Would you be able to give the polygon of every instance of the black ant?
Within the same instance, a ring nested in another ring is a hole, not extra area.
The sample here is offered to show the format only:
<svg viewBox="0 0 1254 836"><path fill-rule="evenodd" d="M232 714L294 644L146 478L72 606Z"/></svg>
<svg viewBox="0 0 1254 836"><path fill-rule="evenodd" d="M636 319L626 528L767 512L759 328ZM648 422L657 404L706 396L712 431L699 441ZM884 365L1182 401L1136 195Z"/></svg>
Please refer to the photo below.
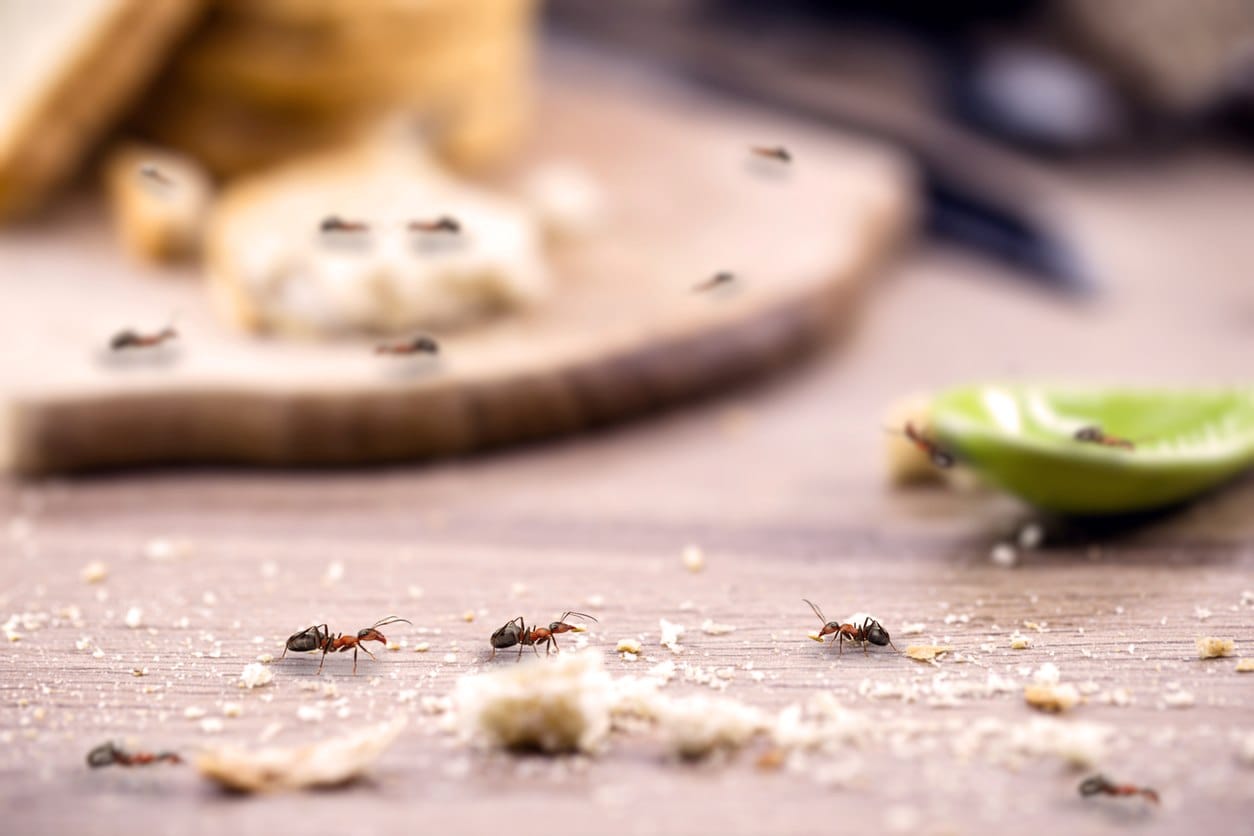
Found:
<svg viewBox="0 0 1254 836"><path fill-rule="evenodd" d="M452 234L458 234L462 231L460 222L451 216L443 215L433 220L421 221L412 221L407 224L407 230L418 232L446 232Z"/></svg>
<svg viewBox="0 0 1254 836"><path fill-rule="evenodd" d="M1108 447L1129 450L1135 449L1135 443L1130 440L1114 436L1108 435L1098 425L1089 425L1079 428L1072 437L1077 441L1097 444Z"/></svg>
<svg viewBox="0 0 1254 836"><path fill-rule="evenodd" d="M147 162L139 167L138 172L141 177L167 188L174 187L174 182L167 176L155 165Z"/></svg>
<svg viewBox="0 0 1254 836"><path fill-rule="evenodd" d="M906 422L902 430L887 429L888 432L903 436L928 456L933 465L942 469L952 468L956 462L955 456L941 447L937 442L929 438L911 422Z"/></svg>
<svg viewBox="0 0 1254 836"><path fill-rule="evenodd" d="M283 658L288 650L295 652L308 652L322 649L322 657L318 670L319 674L325 662L325 656L330 652L344 652L351 648L354 652L353 673L357 671L357 650L361 650L377 661L376 657L365 647L364 642L373 640L386 645L387 639L377 628L389 624L402 622L413 625L409 620L395 616L389 616L366 628L359 630L355 636L340 634L331 635L327 624L311 626L289 637L285 644L285 649L280 658Z"/></svg>
<svg viewBox="0 0 1254 836"><path fill-rule="evenodd" d="M782 146L767 147L765 146L754 146L749 150L757 156L776 160L782 163L791 163L792 157L789 151Z"/></svg>
<svg viewBox="0 0 1254 836"><path fill-rule="evenodd" d="M727 285L735 280L735 274L728 271L720 271L709 278L693 286L693 292L704 292L722 286Z"/></svg>
<svg viewBox="0 0 1254 836"><path fill-rule="evenodd" d="M374 353L378 355L411 355L420 353L439 354L439 344L432 338L424 335L420 335L411 339L392 343L381 344L376 346Z"/></svg>
<svg viewBox="0 0 1254 836"><path fill-rule="evenodd" d="M1130 784L1115 784L1103 775L1097 774L1086 779L1080 784L1078 789L1081 796L1089 797L1101 794L1118 797L1140 795L1153 804L1159 804L1159 795L1155 790L1145 787L1140 787Z"/></svg>
<svg viewBox="0 0 1254 836"><path fill-rule="evenodd" d="M519 645L518 657L520 660L523 646L532 646L534 652L538 655L537 644L546 645L546 656L550 653L549 643L560 652L556 639L557 634L573 631L579 631L583 629L577 625L566 623L565 619L574 616L597 622L596 617L573 611L567 611L556 621L551 623L546 627L535 627L528 630L522 616L512 619L492 634L489 641L493 649L492 658L497 650Z"/></svg>
<svg viewBox="0 0 1254 836"><path fill-rule="evenodd" d="M155 753L145 752L130 753L118 747L112 742L107 742L92 749L88 754L86 760L88 765L93 768L98 768L115 764L124 766L147 765L157 762L164 761L175 764L182 764L182 758L176 753L168 751Z"/></svg>
<svg viewBox="0 0 1254 836"><path fill-rule="evenodd" d="M354 221L346 220L336 215L330 215L322 219L319 230L323 233L338 232L365 232L369 230L369 224L362 221Z"/></svg>
<svg viewBox="0 0 1254 836"><path fill-rule="evenodd" d="M143 334L131 329L127 329L115 334L110 341L110 350L117 351L133 348L146 348L159 346L166 342L178 338L178 333L173 326L168 326L157 332L148 334Z"/></svg>
<svg viewBox="0 0 1254 836"><path fill-rule="evenodd" d="M863 618L862 624L827 621L818 607L807 599L803 599L811 608L823 624L818 640L822 641L823 636L834 634L839 638L838 655L843 654L843 641L847 639L853 642L861 643L866 654L866 643L882 646L888 645L897 650L891 641L889 634L877 620L868 615Z"/></svg>

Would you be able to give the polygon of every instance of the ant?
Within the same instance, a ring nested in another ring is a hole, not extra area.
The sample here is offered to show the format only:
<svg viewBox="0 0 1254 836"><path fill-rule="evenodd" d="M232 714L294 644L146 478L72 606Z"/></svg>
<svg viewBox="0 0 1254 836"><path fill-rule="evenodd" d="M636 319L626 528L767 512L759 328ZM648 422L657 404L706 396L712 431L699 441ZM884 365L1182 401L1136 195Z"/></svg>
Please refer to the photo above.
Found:
<svg viewBox="0 0 1254 836"><path fill-rule="evenodd" d="M86 760L88 765L93 768L97 768L116 764L124 766L147 765L157 762L165 761L175 764L182 764L182 758L176 753L167 751L155 753L145 752L130 753L118 747L112 742L107 742L92 749L88 754Z"/></svg>
<svg viewBox="0 0 1254 836"><path fill-rule="evenodd" d="M792 157L789 151L782 146L767 147L765 146L754 146L749 150L757 156L776 160L782 163L791 163Z"/></svg>
<svg viewBox="0 0 1254 836"><path fill-rule="evenodd" d="M169 189L174 186L174 182L167 176L155 165L150 163L147 163L140 166L138 170L140 177L158 184Z"/></svg>
<svg viewBox="0 0 1254 836"><path fill-rule="evenodd" d="M722 286L729 284L735 280L735 274L728 271L720 271L709 278L693 286L693 292L704 292Z"/></svg>
<svg viewBox="0 0 1254 836"><path fill-rule="evenodd" d="M432 338L424 335L420 335L411 339L392 343L387 343L376 346L374 353L378 355L409 355L421 353L439 354L439 344Z"/></svg>
<svg viewBox="0 0 1254 836"><path fill-rule="evenodd" d="M567 611L556 621L551 623L546 627L534 627L528 631L522 616L512 619L492 634L489 641L493 649L492 658L497 650L519 645L518 658L521 658L523 647L530 645L538 657L537 644L546 645L546 656L550 653L549 643L560 652L556 639L557 634L573 631L580 631L584 628L564 622L567 617L574 616L597 622L596 617L573 611Z"/></svg>
<svg viewBox="0 0 1254 836"><path fill-rule="evenodd" d="M1097 774L1086 779L1080 784L1078 789L1081 796L1088 797L1103 794L1117 797L1139 795L1154 804L1159 804L1159 795L1155 790L1145 787L1140 787L1130 784L1115 784L1103 775Z"/></svg>
<svg viewBox="0 0 1254 836"><path fill-rule="evenodd" d="M862 643L864 654L867 652L866 643L881 646L888 645L897 650L891 641L889 634L877 620L867 614L860 625L856 623L857 616L852 617L855 623L842 623L834 621L827 621L818 607L807 599L803 599L811 608L824 624L819 633L819 642L826 635L835 634L839 639L838 655L843 653L843 641L847 638L853 642Z"/></svg>
<svg viewBox="0 0 1254 836"><path fill-rule="evenodd" d="M888 429L888 432L903 436L928 456L933 465L942 469L947 469L954 466L956 460L953 454L945 450L935 441L929 438L911 422L906 422L902 431Z"/></svg>
<svg viewBox="0 0 1254 836"><path fill-rule="evenodd" d="M454 218L447 215L443 215L433 220L423 221L412 221L408 223L406 228L411 231L420 232L445 232L458 235L461 231L461 223Z"/></svg>
<svg viewBox="0 0 1254 836"><path fill-rule="evenodd" d="M337 215L330 215L323 218L320 224L320 231L323 233L338 232L365 232L369 230L370 226L366 222L345 220Z"/></svg>
<svg viewBox="0 0 1254 836"><path fill-rule="evenodd" d="M325 662L325 656L330 652L345 652L352 647L354 654L353 673L356 675L358 648L377 661L376 657L365 647L364 642L373 640L386 645L387 639L377 628L389 624L401 622L413 625L409 620L395 616L389 616L366 628L360 629L354 637L341 634L331 635L327 624L311 626L289 637L285 644L285 649L280 658L283 658L288 650L295 652L308 652L322 649L322 657L318 670L319 674Z"/></svg>
<svg viewBox="0 0 1254 836"><path fill-rule="evenodd" d="M1135 449L1135 444L1130 440L1114 436L1108 435L1098 425L1089 425L1079 428L1072 437L1077 441L1097 444L1108 447L1129 450Z"/></svg>
<svg viewBox="0 0 1254 836"><path fill-rule="evenodd" d="M168 326L155 333L143 334L131 329L126 329L115 334L110 341L110 350L117 351L133 348L146 348L159 346L166 342L178 338L178 333L173 326Z"/></svg>

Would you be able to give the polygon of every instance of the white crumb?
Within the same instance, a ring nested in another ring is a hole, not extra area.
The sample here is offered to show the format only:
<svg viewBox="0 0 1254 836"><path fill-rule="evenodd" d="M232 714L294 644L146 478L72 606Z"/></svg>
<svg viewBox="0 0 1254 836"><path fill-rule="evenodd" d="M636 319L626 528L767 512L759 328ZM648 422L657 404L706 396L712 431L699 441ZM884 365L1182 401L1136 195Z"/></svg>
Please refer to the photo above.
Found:
<svg viewBox="0 0 1254 836"><path fill-rule="evenodd" d="M1044 539L1044 529L1040 524L1034 523L1029 523L1020 528L1017 538L1018 544L1020 548L1026 551L1034 550L1040 546Z"/></svg>
<svg viewBox="0 0 1254 836"><path fill-rule="evenodd" d="M705 566L705 558L701 549L694 545L689 545L682 551L682 561L685 568L689 571L695 573L702 571Z"/></svg>
<svg viewBox="0 0 1254 836"><path fill-rule="evenodd" d="M923 634L926 630L926 624L921 622L915 623L906 623L901 626L899 633L904 636L919 635Z"/></svg>
<svg viewBox="0 0 1254 836"><path fill-rule="evenodd" d="M415 644L413 648L413 652L420 653L427 652L430 648L430 644L425 641L420 641Z"/></svg>
<svg viewBox="0 0 1254 836"><path fill-rule="evenodd" d="M616 647L616 652L623 653L628 653L638 655L641 653L642 645L638 639L632 638L625 638L618 641Z"/></svg>
<svg viewBox="0 0 1254 836"><path fill-rule="evenodd" d="M1161 698L1164 705L1169 708L1188 708L1193 707L1195 703L1195 696L1190 692L1182 690L1171 690L1162 694Z"/></svg>
<svg viewBox="0 0 1254 836"><path fill-rule="evenodd" d="M1045 662L1033 674L1033 680L1037 683L1051 685L1059 683L1061 678L1059 669L1053 662Z"/></svg>
<svg viewBox="0 0 1254 836"><path fill-rule="evenodd" d="M324 719L325 713L323 706L316 704L307 704L298 706L297 712L297 716L301 721L310 722L320 722Z"/></svg>
<svg viewBox="0 0 1254 836"><path fill-rule="evenodd" d="M1198 606L1194 608L1194 617L1200 621L1204 621L1210 618L1213 614L1211 610L1204 607Z"/></svg>
<svg viewBox="0 0 1254 836"><path fill-rule="evenodd" d="M990 561L995 565L1004 568L1011 568L1018 564L1018 555L1014 547L1008 543L999 543L994 546L990 552Z"/></svg>
<svg viewBox="0 0 1254 836"><path fill-rule="evenodd" d="M605 600L604 596L599 594L593 594L586 597L585 600L586 604L592 607L597 608L604 606Z"/></svg>
<svg viewBox="0 0 1254 836"><path fill-rule="evenodd" d="M609 734L613 686L599 655L589 653L564 654L549 662L532 662L489 673L464 676L458 679L453 696L456 721L462 739L481 745L511 749L535 749L546 752L595 752L601 748Z"/></svg>
<svg viewBox="0 0 1254 836"><path fill-rule="evenodd" d="M161 538L155 538L146 543L143 550L143 554L147 559L159 562L168 561L184 557L190 552L190 544L183 541L173 541Z"/></svg>
<svg viewBox="0 0 1254 836"><path fill-rule="evenodd" d="M92 561L85 565L81 571L81 577L84 582L90 584L100 583L106 579L108 575L108 567L103 561Z"/></svg>
<svg viewBox="0 0 1254 836"><path fill-rule="evenodd" d="M193 720L203 718L206 714L205 709L197 706L189 706L184 709L183 716L187 719L191 719Z"/></svg>
<svg viewBox="0 0 1254 836"><path fill-rule="evenodd" d="M274 675L270 668L260 662L254 662L246 665L241 673L239 680L240 687L251 689L267 685L273 681Z"/></svg>
<svg viewBox="0 0 1254 836"><path fill-rule="evenodd" d="M682 652L682 646L679 642L680 638L685 632L685 627L681 624L671 622L664 618L659 620L660 632L661 630L659 644L677 654Z"/></svg>
<svg viewBox="0 0 1254 836"><path fill-rule="evenodd" d="M322 577L321 582L323 586L328 587L338 583L343 577L345 573L345 567L342 561L332 561L326 568Z"/></svg>
<svg viewBox="0 0 1254 836"><path fill-rule="evenodd" d="M236 718L242 716L243 712L243 705L237 702L227 702L223 704L222 709L224 716L232 718Z"/></svg>
<svg viewBox="0 0 1254 836"><path fill-rule="evenodd" d="M736 628L732 625L717 623L711 619L707 619L701 624L701 629L705 634L712 635L724 635L735 631Z"/></svg>
<svg viewBox="0 0 1254 836"><path fill-rule="evenodd" d="M1038 683L1026 687L1024 691L1025 701L1031 706L1040 710L1055 713L1068 711L1080 702L1079 690L1072 684L1046 684Z"/></svg>
<svg viewBox="0 0 1254 836"><path fill-rule="evenodd" d="M144 615L142 609L137 606L132 606L126 612L124 618L124 622L127 627L133 629L137 629L143 626Z"/></svg>
<svg viewBox="0 0 1254 836"><path fill-rule="evenodd" d="M224 724L221 718L215 717L208 717L200 720L200 727L202 732L208 734L214 734L219 733L224 729Z"/></svg>
<svg viewBox="0 0 1254 836"><path fill-rule="evenodd" d="M768 725L765 715L758 709L737 700L696 695L666 702L660 713L659 728L670 749L680 757L691 759L704 757L718 750L741 748L757 733L766 729Z"/></svg>
<svg viewBox="0 0 1254 836"><path fill-rule="evenodd" d="M419 585L409 585L407 589L407 595L412 599L419 599L423 597L424 591Z"/></svg>

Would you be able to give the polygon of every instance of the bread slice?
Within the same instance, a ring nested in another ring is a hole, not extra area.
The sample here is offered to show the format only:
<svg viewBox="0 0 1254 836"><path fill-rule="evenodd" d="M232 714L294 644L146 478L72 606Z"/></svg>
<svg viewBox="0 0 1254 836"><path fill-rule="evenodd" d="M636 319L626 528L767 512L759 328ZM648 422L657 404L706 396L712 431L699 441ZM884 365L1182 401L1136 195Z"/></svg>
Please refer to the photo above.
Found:
<svg viewBox="0 0 1254 836"><path fill-rule="evenodd" d="M5 95L0 100L0 221L8 220L37 208L46 196L74 171L85 152L154 73L168 47L195 18L201 0L58 0L52 3L35 0L9 0L0 4L0 77Z"/></svg>

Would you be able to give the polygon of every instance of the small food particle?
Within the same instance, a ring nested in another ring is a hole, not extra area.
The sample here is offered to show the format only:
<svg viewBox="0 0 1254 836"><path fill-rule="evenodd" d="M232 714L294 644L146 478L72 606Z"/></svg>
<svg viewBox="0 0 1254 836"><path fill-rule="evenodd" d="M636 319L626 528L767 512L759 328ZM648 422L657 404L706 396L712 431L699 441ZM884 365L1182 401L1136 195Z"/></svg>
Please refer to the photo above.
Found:
<svg viewBox="0 0 1254 836"><path fill-rule="evenodd" d="M425 641L420 641L415 644L413 648L413 652L419 653L423 653L429 651L430 647L429 643Z"/></svg>
<svg viewBox="0 0 1254 836"><path fill-rule="evenodd" d="M1214 637L1200 637L1195 640L1199 658L1204 659L1226 657L1233 655L1235 651L1235 645L1234 640Z"/></svg>
<svg viewBox="0 0 1254 836"><path fill-rule="evenodd" d="M246 665L241 673L239 682L241 687L251 689L267 685L273 681L274 675L270 668L258 662L254 662Z"/></svg>
<svg viewBox="0 0 1254 836"><path fill-rule="evenodd" d="M219 733L224 729L224 724L222 720L216 717L208 717L201 720L200 725L201 731L208 734Z"/></svg>
<svg viewBox="0 0 1254 836"><path fill-rule="evenodd" d="M1235 668L1236 672L1243 673L1254 672L1254 658L1242 658L1238 660Z"/></svg>
<svg viewBox="0 0 1254 836"><path fill-rule="evenodd" d="M1195 703L1195 697L1191 692L1180 690L1173 690L1163 694L1162 699L1164 704L1170 708L1191 708Z"/></svg>
<svg viewBox="0 0 1254 836"><path fill-rule="evenodd" d="M785 763L787 758L787 751L781 747L772 747L763 752L758 758L755 763L757 768L764 771L772 771L780 769Z"/></svg>
<svg viewBox="0 0 1254 836"><path fill-rule="evenodd" d="M393 743L405 727L404 718L301 747L273 747L249 751L231 746L208 751L197 757L194 765L203 776L230 790L247 793L340 786L358 779Z"/></svg>
<svg viewBox="0 0 1254 836"><path fill-rule="evenodd" d="M103 561L92 561L84 566L81 572L82 581L89 584L99 583L105 580L108 574L108 567Z"/></svg>
<svg viewBox="0 0 1254 836"><path fill-rule="evenodd" d="M1031 706L1040 710L1052 713L1060 713L1069 710L1079 703L1080 695L1077 688L1070 684L1043 684L1039 683L1025 687L1024 693L1025 701Z"/></svg>
<svg viewBox="0 0 1254 836"><path fill-rule="evenodd" d="M588 753L598 751L608 737L614 688L598 653L562 654L550 662L515 665L504 670L460 677L453 695L456 719L462 739L484 745L516 750L535 750L550 753L578 751Z"/></svg>
<svg viewBox="0 0 1254 836"><path fill-rule="evenodd" d="M682 560L683 564L688 571L694 573L701 572L705 566L705 560L704 555L701 549L694 545L688 545L682 553Z"/></svg>
<svg viewBox="0 0 1254 836"><path fill-rule="evenodd" d="M637 639L629 638L619 640L616 646L616 652L623 653L640 654L642 649L641 642Z"/></svg>
<svg viewBox="0 0 1254 836"><path fill-rule="evenodd" d="M812 630L807 633L807 637L814 641L822 643L825 641L824 637L820 634L818 630Z"/></svg>
<svg viewBox="0 0 1254 836"><path fill-rule="evenodd" d="M345 572L345 568L343 563L339 561L334 561L329 564L324 572L321 582L323 586L331 586L339 582L343 577Z"/></svg>
<svg viewBox="0 0 1254 836"><path fill-rule="evenodd" d="M755 735L768 726L761 710L736 700L697 695L668 701L661 705L658 718L660 731L674 753L684 759L699 759L718 751L738 748L744 745Z"/></svg>
<svg viewBox="0 0 1254 836"><path fill-rule="evenodd" d="M199 719L205 716L206 712L204 709L197 706L189 706L184 709L183 715L187 719Z"/></svg>
<svg viewBox="0 0 1254 836"><path fill-rule="evenodd" d="M322 706L318 705L307 704L298 706L297 715L298 719L307 722L321 722L324 718L325 712Z"/></svg>
<svg viewBox="0 0 1254 836"><path fill-rule="evenodd" d="M724 635L734 632L736 628L732 625L718 623L710 619L706 619L701 626L702 631L708 635Z"/></svg>
<svg viewBox="0 0 1254 836"><path fill-rule="evenodd" d="M191 550L190 544L183 541L174 541L163 538L158 538L147 541L142 552L147 559L157 562L166 562L187 556Z"/></svg>
<svg viewBox="0 0 1254 836"><path fill-rule="evenodd" d="M1019 530L1017 539L1019 547L1026 551L1034 550L1040 546L1044 539L1044 529L1039 523L1028 523Z"/></svg>
<svg viewBox="0 0 1254 836"><path fill-rule="evenodd" d="M143 626L143 613L142 609L136 606L132 606L127 611L124 618L124 622L126 626L132 629L137 629Z"/></svg>
<svg viewBox="0 0 1254 836"><path fill-rule="evenodd" d="M1022 650L1030 648L1031 644L1031 639L1022 635L1017 631L1010 636L1010 648L1016 650Z"/></svg>
<svg viewBox="0 0 1254 836"><path fill-rule="evenodd" d="M222 709L224 715L228 717L235 718L242 716L243 712L243 707L240 703L234 702L228 702L223 704Z"/></svg>
<svg viewBox="0 0 1254 836"><path fill-rule="evenodd" d="M462 613L461 619L466 622L469 623L473 622L476 618L476 614L474 610L469 609Z"/></svg>
<svg viewBox="0 0 1254 836"><path fill-rule="evenodd" d="M659 644L677 654L682 652L682 647L679 643L679 639L685 633L685 627L681 624L673 623L662 617L659 621L661 634Z"/></svg>
<svg viewBox="0 0 1254 836"><path fill-rule="evenodd" d="M137 677L142 677L148 675L149 670L146 666L142 668L132 668L131 672L132 676Z"/></svg>
<svg viewBox="0 0 1254 836"><path fill-rule="evenodd" d="M1003 568L1011 568L1018 564L1018 555L1014 547L1007 543L999 543L990 551L990 559L993 564Z"/></svg>
<svg viewBox="0 0 1254 836"><path fill-rule="evenodd" d="M952 646L940 645L911 645L906 648L905 653L906 656L917 661L928 662L932 662L940 656L953 650Z"/></svg>

